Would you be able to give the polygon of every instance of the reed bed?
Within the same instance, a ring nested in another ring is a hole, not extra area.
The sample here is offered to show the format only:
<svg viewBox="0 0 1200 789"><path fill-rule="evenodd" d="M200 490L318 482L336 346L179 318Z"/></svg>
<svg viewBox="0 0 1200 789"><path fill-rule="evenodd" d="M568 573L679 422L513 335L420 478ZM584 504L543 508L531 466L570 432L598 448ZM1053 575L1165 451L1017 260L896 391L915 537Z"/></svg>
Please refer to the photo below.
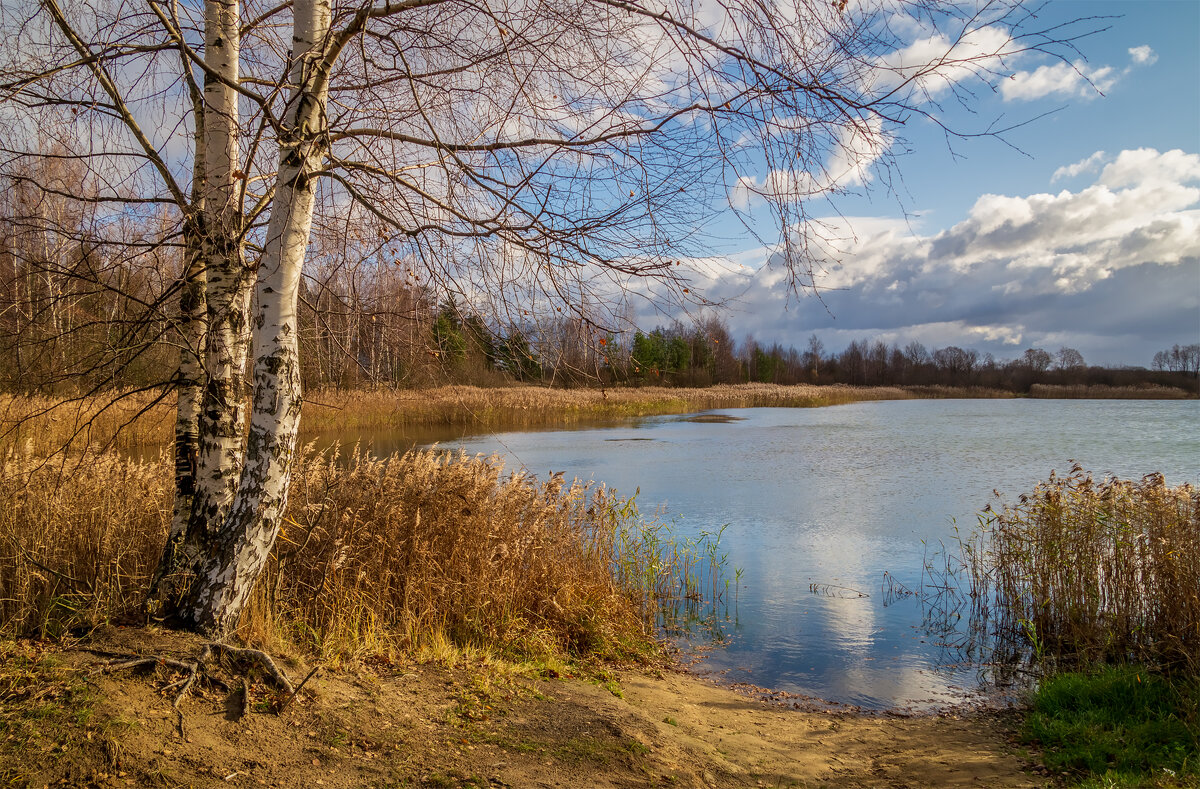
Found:
<svg viewBox="0 0 1200 789"><path fill-rule="evenodd" d="M469 386L450 386L424 390L327 390L311 393L306 399L304 419L305 429L313 433L353 432L357 430L414 426L471 425L486 428L514 428L560 425L564 426L587 421L679 413L720 408L771 407L813 407L869 400L903 399L909 397L902 389L887 387L865 387L758 384L742 384L693 389L658 387L624 388L554 389L543 387L484 388Z"/></svg>
<svg viewBox="0 0 1200 789"><path fill-rule="evenodd" d="M451 386L420 390L316 390L306 394L301 426L304 436L463 425L486 429L512 429L571 425L591 421L688 412L716 408L770 407L812 407L868 400L904 399L911 396L899 388L755 384L689 389L658 387L603 389L557 389L529 386L494 388ZM0 395L0 454L45 455L91 449L114 448L125 451L169 445L174 424L174 397L159 391L123 391L72 399L43 396Z"/></svg>
<svg viewBox="0 0 1200 789"><path fill-rule="evenodd" d="M175 396L162 390L122 390L78 397L0 394L0 455L48 456L56 454L77 454L86 450L101 451L108 449L127 451L148 447L164 446L171 443L175 417Z"/></svg>
<svg viewBox="0 0 1200 789"><path fill-rule="evenodd" d="M901 387L908 397L923 399L1012 399L1018 397L1018 394L1010 390L979 386L915 385Z"/></svg>
<svg viewBox="0 0 1200 789"><path fill-rule="evenodd" d="M1098 482L1076 465L1066 476L1052 476L1014 504L990 508L981 516L980 529L961 545L976 621L989 619L999 645L1024 644L1037 660L1059 667L1086 667L1114 663L1137 663L1168 670L1180 669L1193 676L1200 674L1200 491L1188 484L1170 488L1158 473L1133 482L1110 477Z"/></svg>
<svg viewBox="0 0 1200 789"><path fill-rule="evenodd" d="M1085 385L1061 385L1035 384L1031 386L1029 396L1038 399L1167 399L1171 400L1186 399L1195 399L1197 395L1196 391L1189 391L1182 388L1149 384L1133 386Z"/></svg>
<svg viewBox="0 0 1200 789"><path fill-rule="evenodd" d="M137 609L164 542L170 516L171 468L167 462L147 463L129 461L112 452L90 456L74 473L38 458L13 457L0 462L0 633L7 635L34 634L56 636L72 627L120 618Z"/></svg>
<svg viewBox="0 0 1200 789"><path fill-rule="evenodd" d="M604 658L626 660L653 656L658 650L656 618L663 602L697 594L700 555L665 538L662 524L642 519L633 504L608 490L567 483L559 476L541 482L523 474L505 475L499 461L449 453L415 452L379 459L355 450L346 458L307 454L296 470L285 527L238 629L249 642L273 648L292 644L328 658L419 648L440 643L495 652L516 659ZM170 465L165 457L146 463L109 454L90 459L85 470L65 476L53 466L18 456L5 461L0 482L0 633L53 635L106 622L144 619L141 602L166 533L170 504Z"/></svg>

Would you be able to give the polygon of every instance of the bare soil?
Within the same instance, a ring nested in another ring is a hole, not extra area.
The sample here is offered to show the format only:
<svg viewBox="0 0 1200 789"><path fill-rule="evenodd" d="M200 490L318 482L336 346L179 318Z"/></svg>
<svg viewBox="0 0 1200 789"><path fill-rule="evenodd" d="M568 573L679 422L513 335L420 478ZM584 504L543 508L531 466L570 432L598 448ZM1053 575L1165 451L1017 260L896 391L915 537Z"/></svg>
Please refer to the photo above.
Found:
<svg viewBox="0 0 1200 789"><path fill-rule="evenodd" d="M200 683L173 709L179 675L167 668L99 674L103 652L138 652L190 658L199 652L199 639L151 629L114 630L73 647L14 641L0 644L0 786L31 787L531 787L1026 787L1042 785L1007 745L1004 720L992 714L897 717L796 710L758 700L679 671L613 671L606 679L503 673L493 668L377 661L359 667L320 671L280 714L280 695L250 668L225 666L228 689ZM240 675L251 676L249 712L244 712ZM295 682L307 673L307 665L280 663Z"/></svg>

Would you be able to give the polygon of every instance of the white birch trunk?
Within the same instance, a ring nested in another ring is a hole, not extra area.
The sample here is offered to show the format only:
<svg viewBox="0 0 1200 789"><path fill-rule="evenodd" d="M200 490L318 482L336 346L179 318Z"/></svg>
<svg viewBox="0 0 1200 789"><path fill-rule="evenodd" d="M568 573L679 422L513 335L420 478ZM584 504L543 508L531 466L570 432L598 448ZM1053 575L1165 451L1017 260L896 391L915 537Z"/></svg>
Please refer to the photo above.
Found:
<svg viewBox="0 0 1200 789"><path fill-rule="evenodd" d="M165 546L152 580L149 595L152 600L159 596L161 583L165 577L178 571L192 514L199 452L199 422L204 390L202 354L207 334L204 261L201 234L206 168L203 96L193 91L192 101L195 123L191 214L185 218L183 233L184 255L183 281L179 302L178 328L180 345L179 364L174 383L177 395L174 453L174 493L172 517ZM184 59L183 68L190 69L190 64Z"/></svg>
<svg viewBox="0 0 1200 789"><path fill-rule="evenodd" d="M179 572L189 551L187 543L188 528L192 518L199 450L199 421L204 391L203 368L200 355L206 337L205 286L203 259L195 219L189 218L184 231L185 245L185 267L179 305L180 361L175 383L177 394L174 455L175 487L172 516L167 542L151 585L150 596L155 596L164 577Z"/></svg>
<svg viewBox="0 0 1200 789"><path fill-rule="evenodd" d="M248 327L246 309L251 281L242 256L241 213L239 204L238 97L235 87L239 78L239 0L207 0L205 7L205 61L203 125L205 154L201 235L206 275L207 342L205 352L206 381L199 421L199 440L192 520L188 527L189 561L226 517L242 464L245 411L245 346Z"/></svg>
<svg viewBox="0 0 1200 789"><path fill-rule="evenodd" d="M223 634L234 628L255 582L269 558L286 504L301 410L301 393L297 333L297 307L300 276L310 236L315 196L314 175L321 167L326 149L326 76L322 62L331 16L329 0L296 0L293 60L290 73L292 88L279 142L279 166L264 250L258 271L257 304L253 322L254 390L245 463L229 515L210 546L207 559L180 613L187 622L204 633Z"/></svg>
<svg viewBox="0 0 1200 789"><path fill-rule="evenodd" d="M176 615L181 593L200 571L234 497L244 458L245 414L245 371L249 329L247 313L251 280L243 258L242 215L239 202L238 93L240 42L239 0L205 0L205 64L203 97L194 96L197 128L192 213L185 236L187 266L180 304L182 341L176 428L176 490L171 527L151 592L158 595L161 580L172 579L162 591L167 613Z"/></svg>

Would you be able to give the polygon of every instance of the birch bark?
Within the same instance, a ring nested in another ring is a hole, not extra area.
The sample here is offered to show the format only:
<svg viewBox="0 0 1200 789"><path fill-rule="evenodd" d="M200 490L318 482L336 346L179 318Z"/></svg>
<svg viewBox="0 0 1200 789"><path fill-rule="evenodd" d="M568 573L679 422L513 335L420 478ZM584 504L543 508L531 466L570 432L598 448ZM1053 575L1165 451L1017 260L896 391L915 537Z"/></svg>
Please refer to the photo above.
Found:
<svg viewBox="0 0 1200 789"><path fill-rule="evenodd" d="M178 331L180 336L179 365L175 383L177 398L174 453L175 490L172 517L167 540L152 582L150 596L155 597L166 574L178 572L187 553L195 551L185 544L192 516L199 454L199 420L205 390L201 354L207 333L204 261L197 216L186 219L184 231L185 258L182 289L179 301ZM197 161L193 209L199 211L204 203L198 193L202 184L203 147L201 134L197 134Z"/></svg>
<svg viewBox="0 0 1200 789"><path fill-rule="evenodd" d="M294 9L293 57L290 68L291 92L279 136L279 166L264 250L259 266L253 327L254 390L245 461L230 512L210 544L205 564L193 583L180 613L188 624L204 633L223 634L234 628L256 580L268 560L286 504L301 409L301 395L297 335L297 306L301 271L309 242L315 199L315 176L323 163L328 144L326 109L327 99L327 65L324 58L331 17L330 0L297 0Z"/></svg>
<svg viewBox="0 0 1200 789"><path fill-rule="evenodd" d="M198 575L235 495L243 462L246 412L245 372L249 333L247 314L252 279L244 261L240 196L239 115L237 85L240 74L240 0L206 0L205 11L204 83L202 95L193 95L197 125L191 212L185 228L185 271L180 303L181 358L178 380L175 463L176 488L171 527L151 593L164 595L168 614L178 615L178 606L188 584ZM172 579L160 590L162 580Z"/></svg>
<svg viewBox="0 0 1200 789"><path fill-rule="evenodd" d="M192 564L215 528L227 515L243 460L245 365L248 332L247 309L251 278L243 259L241 212L239 204L238 93L240 38L238 0L207 0L205 7L204 145L205 151L202 222L200 236L204 261L207 337L205 351L205 383L198 423L199 438L192 514L185 543L185 561Z"/></svg>

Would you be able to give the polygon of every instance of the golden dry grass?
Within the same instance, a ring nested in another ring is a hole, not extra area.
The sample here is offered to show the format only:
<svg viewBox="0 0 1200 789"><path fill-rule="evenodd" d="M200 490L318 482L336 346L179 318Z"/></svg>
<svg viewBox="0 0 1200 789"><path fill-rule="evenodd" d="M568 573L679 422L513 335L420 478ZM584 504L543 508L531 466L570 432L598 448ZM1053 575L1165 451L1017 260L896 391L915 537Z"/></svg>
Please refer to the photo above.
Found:
<svg viewBox="0 0 1200 789"><path fill-rule="evenodd" d="M903 399L911 396L899 388L757 384L743 384L694 389L655 387L606 389L555 389L534 386L494 388L451 386L419 390L317 390L306 393L301 429L308 436L364 431L460 425L488 429L566 426L586 421L677 413L716 408L771 407L811 407L867 400ZM0 452L44 456L67 448L72 451L110 447L124 450L168 445L174 423L174 399L159 392L120 392L78 399L60 399L43 396L0 395Z"/></svg>
<svg viewBox="0 0 1200 789"><path fill-rule="evenodd" d="M574 424L582 421L678 413L717 408L769 407L811 407L864 400L902 399L909 396L897 388L859 388L844 386L786 386L770 384L742 384L693 389L658 387L594 389L553 389L545 387L482 388L470 386L450 386L424 390L323 390L306 395L304 428L311 433L333 433L380 428L392 429L417 426L470 425L486 428L515 428Z"/></svg>
<svg viewBox="0 0 1200 789"><path fill-rule="evenodd" d="M1059 385L1035 384L1031 387L1029 396L1033 398L1054 399L1195 399L1195 393L1181 388L1148 384L1137 386L1080 385Z"/></svg>
<svg viewBox="0 0 1200 789"><path fill-rule="evenodd" d="M553 659L588 656L630 660L656 651L655 617L659 596L674 594L674 580L688 576L687 556L672 556L655 525L642 523L631 506L608 491L503 473L498 461L445 453L417 452L380 459L355 452L348 458L307 455L297 468L284 531L239 627L245 639L271 647L286 642L329 657L424 647L480 648L514 658ZM149 463L107 454L90 459L72 472L28 458L9 457L0 478L0 632L53 634L116 619L139 617L146 585L165 537L170 508L170 467L165 457Z"/></svg>
<svg viewBox="0 0 1200 789"><path fill-rule="evenodd" d="M76 398L63 398L41 395L0 394L0 455L46 456L58 453L72 454L88 449L98 450L109 448L128 450L141 447L164 446L170 442L174 425L174 395L156 391L115 391L100 395Z"/></svg>

